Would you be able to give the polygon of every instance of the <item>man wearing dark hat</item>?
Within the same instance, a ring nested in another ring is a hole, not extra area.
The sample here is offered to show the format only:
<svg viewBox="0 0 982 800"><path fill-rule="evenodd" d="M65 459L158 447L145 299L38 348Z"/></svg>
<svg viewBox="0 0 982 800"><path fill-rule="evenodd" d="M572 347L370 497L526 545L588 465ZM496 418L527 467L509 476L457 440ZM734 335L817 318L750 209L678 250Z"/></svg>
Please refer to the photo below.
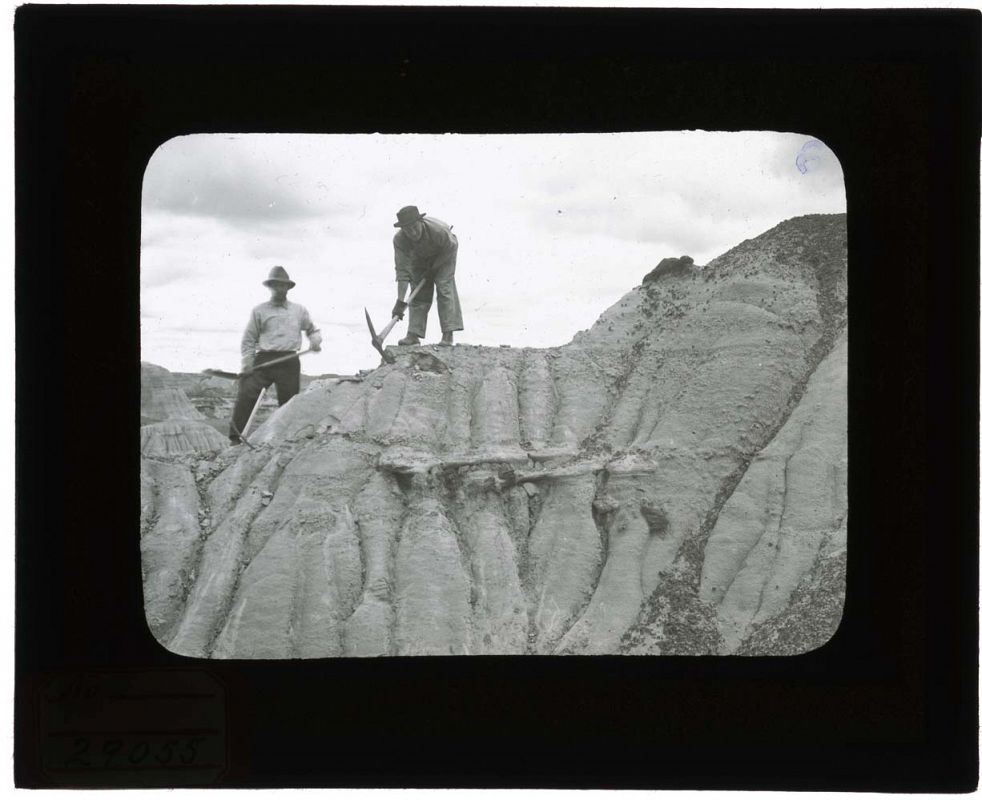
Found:
<svg viewBox="0 0 982 800"><path fill-rule="evenodd" d="M409 305L409 320L407 336L399 341L399 345L418 345L425 335L427 316L432 302L435 287L438 311L442 333L441 345L453 345L453 332L463 330L461 310L454 278L458 243L450 225L420 212L416 206L406 206L397 212L397 221L394 226L400 229L393 239L398 297L392 314L402 319L408 304L404 301L408 287L414 288L425 278L426 284Z"/></svg>
<svg viewBox="0 0 982 800"><path fill-rule="evenodd" d="M312 350L320 351L322 337L305 307L287 300L287 292L296 285L282 266L274 266L263 284L270 289L270 300L253 308L241 342L242 370L229 436L234 445L240 442L240 435L252 412L261 390L275 382L278 402L280 407L299 392L300 365L299 356L262 369L262 363L298 353L301 345L301 331L306 333Z"/></svg>

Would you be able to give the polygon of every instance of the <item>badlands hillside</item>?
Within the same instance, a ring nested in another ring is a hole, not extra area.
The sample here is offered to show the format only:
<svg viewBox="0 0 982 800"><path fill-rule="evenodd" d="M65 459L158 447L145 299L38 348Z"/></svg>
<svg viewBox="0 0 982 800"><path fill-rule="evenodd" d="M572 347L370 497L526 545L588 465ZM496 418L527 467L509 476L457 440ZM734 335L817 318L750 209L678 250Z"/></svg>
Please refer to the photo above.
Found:
<svg viewBox="0 0 982 800"><path fill-rule="evenodd" d="M846 216L816 215L791 219L700 267L687 260L667 259L569 344L548 350L477 346L390 348L396 361L355 377L318 379L255 430L249 446L230 447L165 370L145 364L141 535L146 616L160 644L181 655L219 658L291 658L441 654L796 654L819 647L835 633L844 603L847 511L846 371Z"/></svg>
<svg viewBox="0 0 982 800"><path fill-rule="evenodd" d="M141 434L143 455L164 455L191 452L206 452L213 447L220 449L224 447L236 394L236 383L229 379L197 373L172 372L150 363L141 363ZM257 412L255 424L264 422L277 406L275 391L271 390L263 399ZM223 435L217 438L209 433L200 434L201 426L174 424L175 420L195 420L206 424ZM301 374L300 383L301 392L317 377L339 377L335 375L313 377Z"/></svg>

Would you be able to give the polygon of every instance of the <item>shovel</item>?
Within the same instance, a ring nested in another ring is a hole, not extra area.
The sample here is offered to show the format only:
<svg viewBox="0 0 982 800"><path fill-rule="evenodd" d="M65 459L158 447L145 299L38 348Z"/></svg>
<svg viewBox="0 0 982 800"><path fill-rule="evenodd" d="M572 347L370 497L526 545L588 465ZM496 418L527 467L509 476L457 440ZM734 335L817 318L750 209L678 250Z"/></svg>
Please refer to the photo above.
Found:
<svg viewBox="0 0 982 800"><path fill-rule="evenodd" d="M366 307L365 312L366 319L371 336L371 343L380 354L385 362L390 364L395 362L394 357L383 349L382 344L385 339L400 318L397 316L393 316L390 322L384 327L380 333L376 334L371 318ZM407 305L410 304L426 283L426 279L423 279L413 290L406 301Z"/></svg>
<svg viewBox="0 0 982 800"><path fill-rule="evenodd" d="M201 372L204 374L213 377L219 377L233 380L237 380L263 368L277 364L305 354L311 351L310 348L297 353L285 356L265 362L241 373L233 373L225 371L213 369L206 369Z"/></svg>

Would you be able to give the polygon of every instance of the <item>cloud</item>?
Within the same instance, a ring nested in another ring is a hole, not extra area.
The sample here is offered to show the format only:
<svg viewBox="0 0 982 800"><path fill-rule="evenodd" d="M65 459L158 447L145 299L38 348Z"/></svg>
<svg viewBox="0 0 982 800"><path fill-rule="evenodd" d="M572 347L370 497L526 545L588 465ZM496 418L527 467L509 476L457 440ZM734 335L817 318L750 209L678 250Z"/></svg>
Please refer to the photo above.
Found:
<svg viewBox="0 0 982 800"><path fill-rule="evenodd" d="M457 273L466 331L459 339L473 344L562 345L640 281L663 257L687 254L702 264L791 216L845 211L845 197L838 163L829 149L808 145L802 173L796 159L811 136L803 134L674 132L589 135L294 135L190 136L167 141L151 160L145 179L141 276L142 346L155 362L178 370L235 362L248 310L268 296L261 284L273 264L283 264L298 284L290 298L305 305L325 332L325 349L308 371L354 372L378 359L367 340L363 310L366 306L377 322L386 317L395 296L392 244L396 209L409 203L453 225L460 242ZM429 329L439 329L434 308Z"/></svg>
<svg viewBox="0 0 982 800"><path fill-rule="evenodd" d="M805 134L773 134L772 145L768 154L762 161L763 168L773 179L786 181L790 189L799 194L809 194L815 197L838 197L844 188L842 167L834 151L818 138Z"/></svg>
<svg viewBox="0 0 982 800"><path fill-rule="evenodd" d="M190 266L164 264L150 268L146 268L141 271L141 284L144 289L151 289L166 286L172 283L179 283L194 276L194 271Z"/></svg>
<svg viewBox="0 0 982 800"><path fill-rule="evenodd" d="M239 329L227 326L223 327L203 325L182 325L180 326L162 326L162 330L169 331L173 333L189 333L187 332L200 333L230 335L242 335Z"/></svg>
<svg viewBox="0 0 982 800"><path fill-rule="evenodd" d="M586 240L604 236L665 248L661 255L689 254L704 262L728 247L792 215L846 210L841 171L832 151L810 136L764 132L749 132L723 135L694 132L645 138L629 136L608 152L606 157L569 155L563 163L576 165L576 180L551 178L538 182L527 211L537 227L553 236ZM796 157L804 146L807 159L807 174L796 168Z"/></svg>
<svg viewBox="0 0 982 800"><path fill-rule="evenodd" d="M296 171L285 171L258 156L251 142L244 138L196 135L172 139L160 147L151 159L144 176L143 207L145 211L163 211L185 216L213 218L232 225L251 227L274 226L293 220L337 214L338 210L320 205L318 193L310 191L307 178Z"/></svg>

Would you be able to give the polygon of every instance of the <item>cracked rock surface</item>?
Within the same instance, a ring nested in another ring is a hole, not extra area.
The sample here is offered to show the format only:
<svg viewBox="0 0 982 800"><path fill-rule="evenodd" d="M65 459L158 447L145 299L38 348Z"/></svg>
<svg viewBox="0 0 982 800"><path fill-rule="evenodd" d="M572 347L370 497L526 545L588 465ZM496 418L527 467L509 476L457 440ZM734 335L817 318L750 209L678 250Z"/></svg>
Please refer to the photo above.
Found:
<svg viewBox="0 0 982 800"><path fill-rule="evenodd" d="M649 276L564 347L542 349L457 347L390 348L395 359L356 380L320 379L269 417L249 438L255 448L144 450L141 504L145 605L150 628L162 645L181 655L220 658L312 658L338 656L512 654L789 654L819 647L836 630L843 603L847 504L846 393L846 216L816 215L788 220L709 263Z"/></svg>

